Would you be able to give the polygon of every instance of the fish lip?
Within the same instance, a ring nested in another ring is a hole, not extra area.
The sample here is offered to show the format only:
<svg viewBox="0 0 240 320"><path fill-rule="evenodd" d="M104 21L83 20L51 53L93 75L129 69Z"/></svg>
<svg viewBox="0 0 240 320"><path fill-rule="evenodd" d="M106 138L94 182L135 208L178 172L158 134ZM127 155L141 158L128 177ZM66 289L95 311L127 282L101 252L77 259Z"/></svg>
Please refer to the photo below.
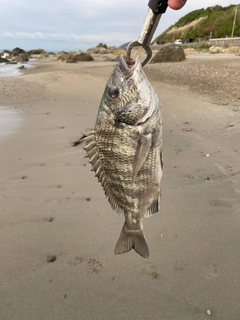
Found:
<svg viewBox="0 0 240 320"><path fill-rule="evenodd" d="M125 76L126 77L128 77L132 75L135 69L136 70L137 68L141 68L142 64L140 56L138 55L135 60L133 64L128 64L126 59L127 58L121 55L119 59L119 67L121 71Z"/></svg>
<svg viewBox="0 0 240 320"><path fill-rule="evenodd" d="M118 62L118 67L120 71L124 77L126 79L127 79L131 78L134 74L136 70L140 70L142 68L142 64L140 56L137 56L135 61L133 61L133 64L131 64L127 63L127 58L123 56L120 56Z"/></svg>

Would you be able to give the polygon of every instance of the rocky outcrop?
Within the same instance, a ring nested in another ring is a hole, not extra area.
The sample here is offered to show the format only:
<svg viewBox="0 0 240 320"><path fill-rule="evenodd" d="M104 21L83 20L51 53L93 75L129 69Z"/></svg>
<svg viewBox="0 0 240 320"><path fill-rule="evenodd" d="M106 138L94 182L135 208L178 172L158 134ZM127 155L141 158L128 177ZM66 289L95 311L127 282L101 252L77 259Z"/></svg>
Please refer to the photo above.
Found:
<svg viewBox="0 0 240 320"><path fill-rule="evenodd" d="M122 55L126 54L126 51L115 46L109 46L109 48L106 44L100 43L95 47L91 48L90 48L86 51L87 53L92 54L100 54L104 55L107 54Z"/></svg>
<svg viewBox="0 0 240 320"><path fill-rule="evenodd" d="M11 61L19 62L21 63L29 61L29 59L28 55L23 49L16 47L15 50L14 48L10 54L10 57Z"/></svg>
<svg viewBox="0 0 240 320"><path fill-rule="evenodd" d="M88 53L80 52L82 51L74 52L64 52L64 51L57 55L57 60L68 63L76 63L80 61L92 61L94 60L92 56Z"/></svg>
<svg viewBox="0 0 240 320"><path fill-rule="evenodd" d="M240 51L240 47L238 46L232 46L227 48L221 47L219 47L213 46L209 48L209 52L210 54L225 53L230 53L230 54L232 53L238 55L239 55Z"/></svg>
<svg viewBox="0 0 240 320"><path fill-rule="evenodd" d="M0 56L0 63L11 64L16 64L16 62L9 60Z"/></svg>
<svg viewBox="0 0 240 320"><path fill-rule="evenodd" d="M174 62L178 62L182 61L186 59L184 51L182 47L182 45L178 45L173 43L168 43L170 44L166 44L160 47L159 51L154 55L150 62L151 63Z"/></svg>
<svg viewBox="0 0 240 320"><path fill-rule="evenodd" d="M9 63L9 60L0 56L0 63Z"/></svg>
<svg viewBox="0 0 240 320"><path fill-rule="evenodd" d="M47 53L44 49L31 49L33 50L29 50L28 53L27 51L28 55L33 55L31 54L38 55L43 55Z"/></svg>
<svg viewBox="0 0 240 320"><path fill-rule="evenodd" d="M19 54L24 53L26 52L22 49L18 47L16 47L16 48L12 50L11 54L11 58L13 58L19 56Z"/></svg>
<svg viewBox="0 0 240 320"><path fill-rule="evenodd" d="M209 48L209 53L213 54L220 53L221 49L222 48L218 47L213 46Z"/></svg>
<svg viewBox="0 0 240 320"><path fill-rule="evenodd" d="M29 61L29 58L27 53L20 53L18 56L17 60L15 60L19 63L23 63Z"/></svg>
<svg viewBox="0 0 240 320"><path fill-rule="evenodd" d="M97 48L103 48L108 49L108 46L107 45L103 43L99 43L96 47Z"/></svg>

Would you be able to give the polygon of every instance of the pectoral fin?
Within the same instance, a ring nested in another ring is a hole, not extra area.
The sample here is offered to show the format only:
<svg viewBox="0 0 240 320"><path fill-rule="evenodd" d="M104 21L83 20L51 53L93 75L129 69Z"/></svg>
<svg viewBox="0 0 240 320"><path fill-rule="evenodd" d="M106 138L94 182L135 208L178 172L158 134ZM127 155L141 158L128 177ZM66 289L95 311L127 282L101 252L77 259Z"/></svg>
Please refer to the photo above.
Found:
<svg viewBox="0 0 240 320"><path fill-rule="evenodd" d="M139 135L136 152L134 161L133 168L132 182L134 182L138 173L147 157L150 150L150 148L152 144L152 136L151 134L145 135L141 133Z"/></svg>

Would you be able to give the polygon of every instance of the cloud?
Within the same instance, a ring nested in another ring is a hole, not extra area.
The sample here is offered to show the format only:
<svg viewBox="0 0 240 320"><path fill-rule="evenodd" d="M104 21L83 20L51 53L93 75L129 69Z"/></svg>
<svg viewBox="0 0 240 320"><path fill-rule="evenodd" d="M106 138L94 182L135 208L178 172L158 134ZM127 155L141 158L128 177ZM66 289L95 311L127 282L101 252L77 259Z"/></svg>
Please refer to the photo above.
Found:
<svg viewBox="0 0 240 320"><path fill-rule="evenodd" d="M19 40L17 39L32 40L44 40L49 41L70 42L74 42L78 43L85 42L98 42L102 41L103 37L106 40L112 41L115 37L116 38L118 39L120 44L121 42L125 40L125 35L123 34L115 34L107 35L109 34L101 35L83 35L69 34L57 33L59 34L51 33L46 33L36 32L32 33L20 32L16 32L12 33L10 32L7 32L0 34L0 38L10 39L14 39Z"/></svg>
<svg viewBox="0 0 240 320"><path fill-rule="evenodd" d="M142 25L148 9L148 0L123 0L119 1L113 0L39 0L30 1L28 0L1 0L0 12L1 46L4 46L4 41L13 41L18 40L18 45L27 41L31 45L30 41L41 41L41 45L44 46L44 40L49 44L51 40L53 44L66 42L69 46L69 50L71 50L71 46L77 43L82 50L85 50L88 44L95 45L100 42L104 42L110 45L119 45L126 42L137 39L141 31ZM154 36L158 35L180 19L184 15L191 11L205 7L213 6L217 4L224 6L232 4L237 4L239 0L209 0L204 2L201 0L189 0L182 10L176 11L169 9L162 17Z"/></svg>

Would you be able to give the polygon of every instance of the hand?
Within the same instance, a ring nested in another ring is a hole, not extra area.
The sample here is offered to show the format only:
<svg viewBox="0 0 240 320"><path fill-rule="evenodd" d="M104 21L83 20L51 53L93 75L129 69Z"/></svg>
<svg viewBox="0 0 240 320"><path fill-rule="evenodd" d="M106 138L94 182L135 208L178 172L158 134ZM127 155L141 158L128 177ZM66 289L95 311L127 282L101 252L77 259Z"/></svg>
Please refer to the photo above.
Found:
<svg viewBox="0 0 240 320"><path fill-rule="evenodd" d="M184 6L187 1L188 0L168 0L168 6L173 9L175 10L179 10L180 9Z"/></svg>

